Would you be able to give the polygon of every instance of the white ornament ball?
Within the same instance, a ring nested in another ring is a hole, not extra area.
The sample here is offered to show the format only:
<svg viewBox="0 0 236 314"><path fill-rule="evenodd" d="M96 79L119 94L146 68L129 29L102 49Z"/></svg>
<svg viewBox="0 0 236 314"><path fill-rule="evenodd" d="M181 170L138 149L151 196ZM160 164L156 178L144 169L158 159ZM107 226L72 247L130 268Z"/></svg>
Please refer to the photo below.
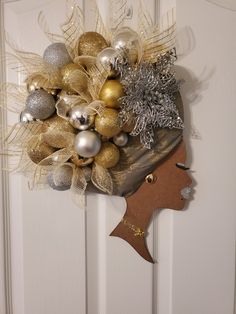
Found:
<svg viewBox="0 0 236 314"><path fill-rule="evenodd" d="M73 62L68 52L64 43L54 43L50 45L49 45L44 52L43 57L46 61L52 65L53 65L60 68L69 63Z"/></svg>
<svg viewBox="0 0 236 314"><path fill-rule="evenodd" d="M71 166L67 165L63 165L59 167L55 170L56 171L50 173L47 178L49 186L55 190L62 191L64 191L70 189L72 180L73 172L73 170Z"/></svg>
<svg viewBox="0 0 236 314"><path fill-rule="evenodd" d="M124 147L127 143L128 141L128 137L127 133L123 132L122 132L117 135L113 137L113 140L114 144L120 147Z"/></svg>
<svg viewBox="0 0 236 314"><path fill-rule="evenodd" d="M97 57L97 66L100 67L101 65L107 70L111 70L112 64L114 63L114 59L117 54L117 52L114 48L108 47L110 48L106 48L99 53Z"/></svg>
<svg viewBox="0 0 236 314"><path fill-rule="evenodd" d="M101 141L97 133L96 132L88 131L83 131L79 133L78 133L75 138L74 147L75 151L77 152L79 156L87 158L93 157L97 155L100 150L101 146Z"/></svg>
<svg viewBox="0 0 236 314"><path fill-rule="evenodd" d="M112 41L112 46L114 49L121 50L126 50L128 53L129 58L131 63L136 63L140 57L141 56L142 48L141 41L139 36L137 32L134 31L128 27L123 27L118 30L114 37Z"/></svg>
<svg viewBox="0 0 236 314"><path fill-rule="evenodd" d="M82 131L86 130L93 124L95 119L94 115L91 115L91 109L88 109L88 105L86 104L78 104L80 105L75 105L75 106L71 108L68 114L70 123L73 127Z"/></svg>
<svg viewBox="0 0 236 314"><path fill-rule="evenodd" d="M52 95L48 93L42 89L34 91L30 94L29 95L26 100L26 108L27 112L31 114L33 118L37 119L44 120L52 116L55 111L55 101Z"/></svg>

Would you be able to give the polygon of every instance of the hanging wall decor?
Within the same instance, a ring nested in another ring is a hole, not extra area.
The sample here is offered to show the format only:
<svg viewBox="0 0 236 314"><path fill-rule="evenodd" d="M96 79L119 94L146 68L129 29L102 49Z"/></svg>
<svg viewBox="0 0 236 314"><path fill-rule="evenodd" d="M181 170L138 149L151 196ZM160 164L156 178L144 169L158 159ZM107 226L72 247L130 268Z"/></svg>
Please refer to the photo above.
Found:
<svg viewBox="0 0 236 314"><path fill-rule="evenodd" d="M29 178L29 185L31 189L48 186L57 191L71 190L74 198L80 207L85 207L85 191L125 197L127 202L127 210L122 220L110 235L125 239L146 260L154 262L146 245L147 229L154 210L160 208L182 209L191 195L191 180L186 171L186 154L182 136L184 125L183 107L179 90L180 82L176 79L174 64L176 60L175 40L176 24L173 10L156 26L141 4L138 13L138 24L137 31L125 26L127 12L124 3L120 0L120 7L116 8L116 15L111 18L111 27L105 27L95 1L93 5L95 12L95 25L92 31L85 31L83 12L77 4L70 5L66 22L61 27L62 35L56 35L51 33L43 13L39 14L38 23L51 42L44 50L43 56L20 49L7 34L6 39L11 51L6 54L7 61L25 75L24 84L19 85L7 83L2 87L2 93L14 99L14 106L9 103L6 108L19 114L19 121L13 126L5 139L10 160L11 170L21 172Z"/></svg>

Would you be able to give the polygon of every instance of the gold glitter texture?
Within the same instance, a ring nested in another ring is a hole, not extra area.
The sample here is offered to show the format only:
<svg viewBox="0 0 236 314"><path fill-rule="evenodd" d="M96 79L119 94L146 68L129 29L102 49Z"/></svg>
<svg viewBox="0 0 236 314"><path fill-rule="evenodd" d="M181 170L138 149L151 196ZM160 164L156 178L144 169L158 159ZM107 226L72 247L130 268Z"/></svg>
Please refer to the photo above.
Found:
<svg viewBox="0 0 236 314"><path fill-rule="evenodd" d="M113 144L109 142L107 142L102 144L102 147L100 151L95 157L95 162L101 166L105 168L111 168L115 166L119 161L120 155L119 149Z"/></svg>
<svg viewBox="0 0 236 314"><path fill-rule="evenodd" d="M104 49L108 47L108 45L104 37L98 33L96 32L87 32L80 36L80 37L78 45L78 49L79 55L81 55L97 57L98 53L102 51Z"/></svg>
<svg viewBox="0 0 236 314"><path fill-rule="evenodd" d="M106 137L110 138L118 134L121 130L119 126L119 124L118 111L114 109L109 108L105 108L102 113L102 114L96 116L95 123L95 127L97 131L97 132Z"/></svg>

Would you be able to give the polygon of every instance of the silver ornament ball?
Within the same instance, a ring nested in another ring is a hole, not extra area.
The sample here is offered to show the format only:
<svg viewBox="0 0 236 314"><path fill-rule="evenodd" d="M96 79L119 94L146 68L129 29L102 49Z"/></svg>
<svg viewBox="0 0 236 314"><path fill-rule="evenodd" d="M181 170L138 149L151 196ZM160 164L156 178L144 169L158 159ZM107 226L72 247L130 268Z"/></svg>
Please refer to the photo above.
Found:
<svg viewBox="0 0 236 314"><path fill-rule="evenodd" d="M77 153L82 157L88 158L96 156L100 150L101 146L101 141L97 133L96 132L88 131L83 131L79 133L76 136L74 144L74 148Z"/></svg>
<svg viewBox="0 0 236 314"><path fill-rule="evenodd" d="M72 182L73 170L71 166L67 165L63 165L63 166L58 167L55 171L50 173L47 178L49 186L55 190L62 191L64 191L70 189L71 183Z"/></svg>
<svg viewBox="0 0 236 314"><path fill-rule="evenodd" d="M26 110L31 114L33 118L37 119L44 120L50 117L55 111L55 101L52 95L41 89L33 92L27 97L26 104Z"/></svg>
<svg viewBox="0 0 236 314"><path fill-rule="evenodd" d="M110 48L106 48L99 53L97 57L97 66L99 67L101 66L107 70L111 70L112 65L114 62L114 58L116 57L117 53L117 52L114 48L108 47Z"/></svg>
<svg viewBox="0 0 236 314"><path fill-rule="evenodd" d="M23 123L27 123L35 121L35 120L31 114L26 110L23 110L20 114L20 122Z"/></svg>
<svg viewBox="0 0 236 314"><path fill-rule="evenodd" d="M124 50L128 52L129 59L132 64L137 62L141 55L142 51L142 47L140 38L138 34L134 31L128 27L123 27L118 30L115 35L112 41L112 47L115 49L120 50Z"/></svg>
<svg viewBox="0 0 236 314"><path fill-rule="evenodd" d="M75 106L71 108L68 114L70 123L73 127L82 131L87 130L94 122L95 116L90 114L91 109L88 109L88 105L86 104L78 104L80 105L75 105Z"/></svg>
<svg viewBox="0 0 236 314"><path fill-rule="evenodd" d="M114 144L120 147L122 147L126 145L128 141L128 137L127 133L123 132L122 132L117 135L113 137L113 140Z"/></svg>
<svg viewBox="0 0 236 314"><path fill-rule="evenodd" d="M60 68L69 63L73 62L68 52L64 43L54 43L50 45L49 45L44 52L43 57L46 61L52 65L53 65Z"/></svg>

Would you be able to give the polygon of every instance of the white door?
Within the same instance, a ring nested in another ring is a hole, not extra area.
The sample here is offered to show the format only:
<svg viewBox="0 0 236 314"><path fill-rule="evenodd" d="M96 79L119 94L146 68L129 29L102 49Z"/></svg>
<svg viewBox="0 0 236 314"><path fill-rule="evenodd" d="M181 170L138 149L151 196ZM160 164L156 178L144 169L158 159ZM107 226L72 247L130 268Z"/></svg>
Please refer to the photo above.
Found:
<svg viewBox="0 0 236 314"><path fill-rule="evenodd" d="M189 0L159 0L146 0L145 4L155 19L173 6L177 5L178 47L180 55L178 63L178 75L185 80L182 90L186 119L186 139L189 155L189 161L195 182L195 196L185 212L176 212L166 209L158 212L149 231L148 245L151 253L158 262L153 265L144 260L125 242L118 238L112 238L108 236L123 216L126 202L121 198L96 195L89 195L87 201L87 215L74 204L66 191L62 193L49 190L32 192L28 190L26 180L19 176L10 176L10 205L7 209L7 201L3 198L3 215L10 209L10 217L6 216L4 227L10 222L10 240L5 236L5 257L11 257L11 268L6 264L5 293L0 294L0 312L6 314L188 314L235 314L234 304L235 286L235 253L236 197L234 179L236 175L236 150L234 142L236 106L235 84L236 78L236 43L235 38L236 12L216 5L204 0L199 1ZM65 0L50 1L44 0L22 0L5 4L5 28L18 43L26 50L41 53L49 43L41 31L37 23L38 13L43 10L52 30L56 31L60 23L64 20L65 8ZM135 18L137 10L137 0L129 1L131 10L127 20L130 25L135 25ZM108 0L99 0L98 4L105 19L109 20ZM80 2L85 12L88 28L90 23L89 1ZM18 77L7 68L7 80L17 81ZM196 128L200 134L201 139L196 140L188 135ZM6 248L11 248L11 254L7 252Z"/></svg>

